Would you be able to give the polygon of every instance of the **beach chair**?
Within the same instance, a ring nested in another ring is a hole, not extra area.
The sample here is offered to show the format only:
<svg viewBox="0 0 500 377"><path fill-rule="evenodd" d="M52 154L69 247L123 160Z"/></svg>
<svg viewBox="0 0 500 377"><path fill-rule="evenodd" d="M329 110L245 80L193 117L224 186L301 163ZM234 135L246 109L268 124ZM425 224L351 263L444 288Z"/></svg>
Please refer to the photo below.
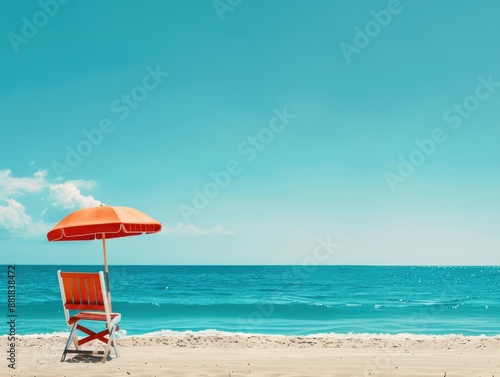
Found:
<svg viewBox="0 0 500 377"><path fill-rule="evenodd" d="M64 272L58 270L58 276L62 300L66 321L71 330L61 358L62 363L65 359L67 353L94 355L103 355L102 363L106 362L108 356L113 348L116 357L120 357L115 337L115 333L117 326L121 319L121 314L111 312L105 288L103 272L94 273ZM107 328L99 332L95 332L81 325L79 321L90 321L105 322ZM105 351L86 350L82 350L81 346L93 340L98 340L106 344ZM88 336L78 339L76 334L77 329ZM69 349L72 342L76 349Z"/></svg>

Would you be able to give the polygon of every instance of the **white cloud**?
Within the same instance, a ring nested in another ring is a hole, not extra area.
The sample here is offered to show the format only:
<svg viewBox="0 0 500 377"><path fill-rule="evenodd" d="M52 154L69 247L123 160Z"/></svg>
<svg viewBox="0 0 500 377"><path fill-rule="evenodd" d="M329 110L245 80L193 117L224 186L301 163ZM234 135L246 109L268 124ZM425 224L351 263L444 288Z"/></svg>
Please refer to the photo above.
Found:
<svg viewBox="0 0 500 377"><path fill-rule="evenodd" d="M53 206L67 209L85 207L92 207L101 205L101 202L90 195L86 196L81 194L80 188L90 189L95 186L95 181L90 181L79 180L75 181L68 181L60 184L50 185L50 198L53 202Z"/></svg>
<svg viewBox="0 0 500 377"><path fill-rule="evenodd" d="M16 229L23 228L32 223L32 218L25 214L25 207L20 203L12 199L4 199L8 206L0 206L0 224L3 228L8 229Z"/></svg>
<svg viewBox="0 0 500 377"><path fill-rule="evenodd" d="M207 229L201 229L192 224L177 223L175 226L168 227L168 226L163 227L162 233L167 235L186 236L194 236L217 235L227 235L234 234L234 231L228 230L221 226L222 225L217 225L211 228Z"/></svg>
<svg viewBox="0 0 500 377"><path fill-rule="evenodd" d="M78 180L61 182L61 180L51 181L47 179L47 170L38 170L30 177L14 177L10 169L0 169L0 203L4 202L8 205L0 205L0 236L14 236L27 238L34 237L38 237L48 231L52 225L42 221L47 209L46 207L40 215L41 220L35 222L32 217L27 214L25 206L18 201L18 197L23 195L34 194L40 195L45 201L47 198L54 208L70 209L73 208L97 206L102 203L90 195L83 195L80 190L82 189L89 190L96 186L95 181L87 180Z"/></svg>
<svg viewBox="0 0 500 377"><path fill-rule="evenodd" d="M8 204L5 206L0 206L0 228L5 229L8 233L26 238L37 237L45 234L50 227L49 225L42 222L43 221L34 222L31 216L27 215L24 206L20 203L13 199L3 199Z"/></svg>
<svg viewBox="0 0 500 377"><path fill-rule="evenodd" d="M25 193L34 193L42 191L48 184L46 178L47 174L47 170L40 170L34 173L32 177L25 177L19 178L13 177L10 169L0 170L0 198L4 198Z"/></svg>

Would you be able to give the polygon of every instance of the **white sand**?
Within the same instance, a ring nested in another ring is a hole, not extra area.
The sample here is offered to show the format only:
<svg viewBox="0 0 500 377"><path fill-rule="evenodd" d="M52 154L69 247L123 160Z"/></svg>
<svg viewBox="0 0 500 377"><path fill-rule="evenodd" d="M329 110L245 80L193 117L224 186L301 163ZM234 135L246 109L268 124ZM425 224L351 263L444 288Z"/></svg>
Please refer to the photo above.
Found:
<svg viewBox="0 0 500 377"><path fill-rule="evenodd" d="M110 357L105 364L95 359L68 355L67 361L61 363L60 359L65 339L59 336L41 337L21 337L18 341L16 370L8 369L6 357L2 357L0 376L34 376L38 377L81 376L255 376L380 376L444 377L446 371L446 377L500 377L500 337L420 337L400 335L396 336L348 336L298 337L222 335L200 335L195 334L152 337L129 337L118 340L121 358ZM3 345L7 343L6 337L1 337ZM98 343L96 348L103 349Z"/></svg>

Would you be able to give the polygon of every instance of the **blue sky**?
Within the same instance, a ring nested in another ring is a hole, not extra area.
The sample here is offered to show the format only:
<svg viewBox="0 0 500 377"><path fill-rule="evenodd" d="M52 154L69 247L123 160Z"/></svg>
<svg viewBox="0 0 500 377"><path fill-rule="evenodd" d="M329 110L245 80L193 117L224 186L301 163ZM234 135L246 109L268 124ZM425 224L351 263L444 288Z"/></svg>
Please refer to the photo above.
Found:
<svg viewBox="0 0 500 377"><path fill-rule="evenodd" d="M500 161L500 50L495 47L500 33L498 2L425 2L405 0L351 2L263 1L70 1L42 0L38 2L3 1L0 5L0 65L1 140L0 157L0 247L4 263L102 263L100 242L47 243L45 233L65 215L78 208L102 204L135 207L164 223L164 233L109 241L110 264L478 264L500 264L500 179L497 171Z"/></svg>

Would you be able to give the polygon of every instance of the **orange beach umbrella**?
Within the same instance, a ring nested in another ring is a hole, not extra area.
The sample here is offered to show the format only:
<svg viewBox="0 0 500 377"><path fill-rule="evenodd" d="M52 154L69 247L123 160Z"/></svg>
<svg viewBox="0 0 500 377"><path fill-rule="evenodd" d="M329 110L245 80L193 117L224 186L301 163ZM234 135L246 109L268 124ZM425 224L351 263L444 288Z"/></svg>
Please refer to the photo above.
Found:
<svg viewBox="0 0 500 377"><path fill-rule="evenodd" d="M111 298L110 294L106 245L106 239L139 235L143 233L155 233L161 230L161 223L157 221L145 214L135 209L128 207L104 206L84 208L71 213L63 219L51 230L47 234L48 241L76 241L102 239L104 258L104 263L107 289L109 302L111 303Z"/></svg>

